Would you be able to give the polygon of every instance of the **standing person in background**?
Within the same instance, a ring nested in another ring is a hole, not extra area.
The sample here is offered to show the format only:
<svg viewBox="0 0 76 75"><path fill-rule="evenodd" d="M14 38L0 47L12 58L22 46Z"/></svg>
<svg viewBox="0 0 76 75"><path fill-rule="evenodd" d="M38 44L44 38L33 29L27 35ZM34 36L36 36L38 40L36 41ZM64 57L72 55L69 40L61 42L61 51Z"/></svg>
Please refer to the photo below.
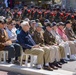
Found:
<svg viewBox="0 0 76 75"><path fill-rule="evenodd" d="M22 14L22 19L25 20L23 19L27 18L28 13L28 9L27 5L24 5L23 11Z"/></svg>

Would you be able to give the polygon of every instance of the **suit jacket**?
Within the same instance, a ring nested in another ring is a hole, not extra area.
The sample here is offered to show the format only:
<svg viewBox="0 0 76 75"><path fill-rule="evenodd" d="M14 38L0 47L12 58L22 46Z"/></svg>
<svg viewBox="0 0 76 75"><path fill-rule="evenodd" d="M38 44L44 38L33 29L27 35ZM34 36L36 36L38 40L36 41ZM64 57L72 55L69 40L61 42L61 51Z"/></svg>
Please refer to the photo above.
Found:
<svg viewBox="0 0 76 75"><path fill-rule="evenodd" d="M76 38L76 37L72 29L73 28L69 29L67 27L64 29L66 36L67 34L68 39L72 41L74 41Z"/></svg>
<svg viewBox="0 0 76 75"><path fill-rule="evenodd" d="M50 32L46 30L45 29L44 36L44 40L45 44L52 45L56 44L55 37L50 33L52 32Z"/></svg>
<svg viewBox="0 0 76 75"><path fill-rule="evenodd" d="M36 44L33 39L31 35L30 36L29 32L24 32L22 29L21 31L17 36L18 41L23 48L24 49L31 49L32 47L32 46L36 45Z"/></svg>

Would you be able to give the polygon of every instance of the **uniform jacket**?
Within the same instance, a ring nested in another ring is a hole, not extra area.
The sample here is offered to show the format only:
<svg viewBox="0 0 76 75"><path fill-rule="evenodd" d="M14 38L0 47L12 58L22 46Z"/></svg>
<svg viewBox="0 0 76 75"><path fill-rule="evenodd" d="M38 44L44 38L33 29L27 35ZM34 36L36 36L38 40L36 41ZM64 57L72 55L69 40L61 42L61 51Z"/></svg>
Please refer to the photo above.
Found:
<svg viewBox="0 0 76 75"><path fill-rule="evenodd" d="M55 37L50 33L52 32L50 32L46 30L45 29L44 36L44 40L45 44L52 45L53 45L57 42L55 42Z"/></svg>
<svg viewBox="0 0 76 75"><path fill-rule="evenodd" d="M70 29L66 27L65 29L65 33L70 41L74 41L76 38L76 36L73 31L72 28Z"/></svg>
<svg viewBox="0 0 76 75"><path fill-rule="evenodd" d="M38 44L43 44L44 42L44 40L43 33L35 31L33 37L33 38L37 45Z"/></svg>

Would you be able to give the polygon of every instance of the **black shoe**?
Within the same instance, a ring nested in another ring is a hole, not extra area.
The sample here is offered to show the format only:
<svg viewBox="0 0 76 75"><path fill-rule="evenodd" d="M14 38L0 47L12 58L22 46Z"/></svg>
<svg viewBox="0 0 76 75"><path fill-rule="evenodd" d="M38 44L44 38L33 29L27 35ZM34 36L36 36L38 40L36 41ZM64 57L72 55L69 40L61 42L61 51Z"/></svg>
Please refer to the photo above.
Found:
<svg viewBox="0 0 76 75"><path fill-rule="evenodd" d="M57 70L59 68L57 67L52 63L49 63L49 66L54 69Z"/></svg>
<svg viewBox="0 0 76 75"><path fill-rule="evenodd" d="M62 63L60 62L56 62L60 65L62 65Z"/></svg>
<svg viewBox="0 0 76 75"><path fill-rule="evenodd" d="M64 59L61 59L60 62L62 63L66 63L68 62Z"/></svg>
<svg viewBox="0 0 76 75"><path fill-rule="evenodd" d="M54 62L54 65L59 68L61 68L63 67L56 62Z"/></svg>
<svg viewBox="0 0 76 75"><path fill-rule="evenodd" d="M11 62L11 58L9 58L9 59L5 61L8 63L10 63Z"/></svg>
<svg viewBox="0 0 76 75"><path fill-rule="evenodd" d="M54 69L49 66L44 66L43 69L45 70L54 71L52 70Z"/></svg>

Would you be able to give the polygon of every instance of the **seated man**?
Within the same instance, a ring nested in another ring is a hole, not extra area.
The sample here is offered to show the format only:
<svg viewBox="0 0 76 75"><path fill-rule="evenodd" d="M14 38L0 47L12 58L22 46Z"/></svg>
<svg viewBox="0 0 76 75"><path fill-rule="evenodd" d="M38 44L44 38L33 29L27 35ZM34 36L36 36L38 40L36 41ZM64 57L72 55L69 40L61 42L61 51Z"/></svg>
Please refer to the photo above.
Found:
<svg viewBox="0 0 76 75"><path fill-rule="evenodd" d="M65 34L67 35L69 41L75 41L76 39L76 35L75 35L73 30L71 26L72 26L72 22L71 21L67 21L66 24L66 26L64 30L65 30Z"/></svg>
<svg viewBox="0 0 76 75"><path fill-rule="evenodd" d="M20 33L21 34L18 34L17 38L20 44L23 48L25 53L28 54L38 55L37 56L37 68L40 69L41 69L44 62L44 58L45 60L45 64L44 69L52 71L52 70L49 65L50 59L50 51L48 51L50 50L46 51L40 47L40 46L35 43L32 37L29 33L29 31L30 27L28 22L26 21L24 21L21 23L22 29Z"/></svg>
<svg viewBox="0 0 76 75"><path fill-rule="evenodd" d="M63 47L64 49L64 51L62 51L62 55L60 55L64 58L62 59L69 60L70 60L67 56L69 52L70 48L68 43L63 41L59 34L58 35L57 28L57 24L58 23L54 22L52 24L52 31L51 32L54 37L55 37L57 44ZM62 23L61 21L60 23Z"/></svg>
<svg viewBox="0 0 76 75"><path fill-rule="evenodd" d="M44 33L44 38L45 46L46 44L49 48L50 47L54 49L53 51L55 51L55 55L54 56L52 52L52 55L54 58L53 62L54 60L56 65L57 62L58 64L61 58L61 55L60 50L64 49L63 48L63 47L57 45L56 41L55 43L55 38L51 33L52 27L50 23L47 23L45 32Z"/></svg>
<svg viewBox="0 0 76 75"><path fill-rule="evenodd" d="M69 54L70 55L70 59L75 60L76 60L76 57L75 56L71 56L75 54L76 54L76 50L75 43L73 41L69 41L67 35L65 33L64 29L65 25L64 27L65 24L63 23L59 23L58 26L57 31L63 41L68 43L70 48L68 55Z"/></svg>
<svg viewBox="0 0 76 75"><path fill-rule="evenodd" d="M48 48L50 50L50 57L51 59L50 59L50 67L52 67L53 69L57 69L57 67L53 64L54 61L52 61L52 59L54 60L53 56L55 56L55 51L53 50L53 48L51 48L45 45L45 43L44 43L44 37L43 37L43 33L44 31L42 30L42 27L43 27L41 23L37 23L35 28L36 30L34 31L33 38L36 43L36 44L39 44L42 48L45 49L46 51L48 51ZM52 56L52 55L54 55Z"/></svg>
<svg viewBox="0 0 76 75"><path fill-rule="evenodd" d="M11 41L8 37L7 33L4 29L4 20L1 19L0 22L0 50L8 51L8 64L11 60L12 57L13 59L15 55L14 54L14 47L12 46L12 42Z"/></svg>
<svg viewBox="0 0 76 75"><path fill-rule="evenodd" d="M8 35L8 38L11 40L12 44L12 45L14 48L15 53L14 51L15 55L15 59L14 63L17 63L18 61L18 57L22 56L21 55L21 50L22 50L21 46L17 43L16 44L17 40L16 29L14 24L13 24L11 20L7 25L6 31Z"/></svg>

